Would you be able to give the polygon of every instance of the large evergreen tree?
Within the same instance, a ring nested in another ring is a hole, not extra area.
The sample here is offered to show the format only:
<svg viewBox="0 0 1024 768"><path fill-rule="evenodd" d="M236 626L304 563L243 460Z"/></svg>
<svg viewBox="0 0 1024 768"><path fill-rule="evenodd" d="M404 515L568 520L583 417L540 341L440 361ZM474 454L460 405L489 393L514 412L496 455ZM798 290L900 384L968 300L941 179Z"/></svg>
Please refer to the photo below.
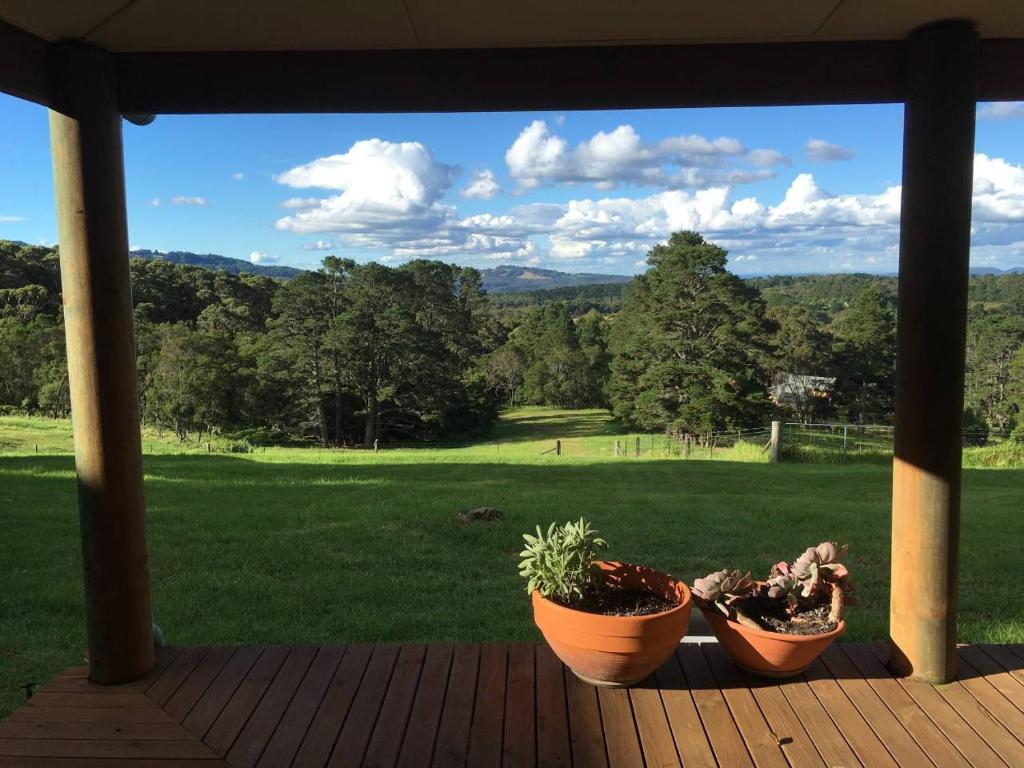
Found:
<svg viewBox="0 0 1024 768"><path fill-rule="evenodd" d="M699 434L758 422L766 409L766 373L762 364L766 333L764 307L758 293L726 270L726 251L692 232L677 232L666 243L655 247L648 256L649 270L632 282L623 308L612 324L610 349L613 356L608 393L616 416L640 428Z"/></svg>
<svg viewBox="0 0 1024 768"><path fill-rule="evenodd" d="M837 379L837 400L847 420L861 424L886 421L893 413L895 397L895 314L890 300L876 283L870 283L861 290L834 324L836 340L833 356Z"/></svg>

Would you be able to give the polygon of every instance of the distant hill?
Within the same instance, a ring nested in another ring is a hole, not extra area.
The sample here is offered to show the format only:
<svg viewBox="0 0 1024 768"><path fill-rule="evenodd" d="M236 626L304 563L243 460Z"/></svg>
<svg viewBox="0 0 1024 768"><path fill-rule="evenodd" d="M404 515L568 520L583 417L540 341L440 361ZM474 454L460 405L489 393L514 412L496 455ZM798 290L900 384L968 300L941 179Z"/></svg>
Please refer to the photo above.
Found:
<svg viewBox="0 0 1024 768"><path fill-rule="evenodd" d="M234 274L254 274L267 277L286 278L291 278L303 271L294 267L253 264L244 260L213 254L199 254L188 252L164 252L148 250L137 250L129 252L131 257L160 260L176 263L224 271Z"/></svg>
<svg viewBox="0 0 1024 768"><path fill-rule="evenodd" d="M974 267L970 268L970 275L994 275L1017 274L1024 274L1024 267L1016 267L1008 269L1000 269L992 267Z"/></svg>
<svg viewBox="0 0 1024 768"><path fill-rule="evenodd" d="M568 273L555 270L509 265L501 265L493 268L480 269L483 286L489 293L513 293L588 285L625 283L632 280L632 276L589 273Z"/></svg>
<svg viewBox="0 0 1024 768"><path fill-rule="evenodd" d="M532 268L510 265L501 265L496 267L480 269L483 286L489 293L511 293L589 285L626 283L633 278L628 276L587 273L576 274L547 269ZM202 254L176 251L166 252L147 250L136 250L131 252L132 257L164 260L169 262L225 271L235 274L247 273L280 278L291 278L303 271L295 267L253 264L244 260L213 254Z"/></svg>

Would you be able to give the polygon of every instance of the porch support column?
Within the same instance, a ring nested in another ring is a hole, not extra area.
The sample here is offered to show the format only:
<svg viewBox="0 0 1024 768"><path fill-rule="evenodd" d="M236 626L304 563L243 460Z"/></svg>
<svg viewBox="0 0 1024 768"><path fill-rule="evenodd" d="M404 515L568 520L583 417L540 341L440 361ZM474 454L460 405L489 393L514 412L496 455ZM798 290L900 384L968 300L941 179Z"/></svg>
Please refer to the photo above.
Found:
<svg viewBox="0 0 1024 768"><path fill-rule="evenodd" d="M146 674L154 664L147 548L145 536L141 447L136 380L133 311L130 284L120 115L118 109L113 64L107 53L82 45L65 45L54 51L55 108L50 111L51 146L57 207L60 261L78 488L90 670L90 681L105 684L124 682Z"/></svg>
<svg viewBox="0 0 1024 768"><path fill-rule="evenodd" d="M952 21L932 24L914 31L907 40L905 125L899 270L890 614L891 670L937 684L956 679L956 632L963 395L975 115L975 64L977 36L970 22Z"/></svg>

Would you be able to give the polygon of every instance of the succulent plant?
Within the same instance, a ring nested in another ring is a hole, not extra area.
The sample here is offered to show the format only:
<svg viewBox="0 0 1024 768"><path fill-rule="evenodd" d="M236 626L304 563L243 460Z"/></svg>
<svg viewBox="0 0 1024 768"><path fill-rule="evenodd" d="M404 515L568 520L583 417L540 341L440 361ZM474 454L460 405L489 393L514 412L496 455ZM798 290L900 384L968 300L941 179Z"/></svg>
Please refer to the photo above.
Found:
<svg viewBox="0 0 1024 768"><path fill-rule="evenodd" d="M791 564L784 561L774 564L763 587L751 579L750 574L726 570L717 571L693 583L693 594L706 606L713 607L730 618L750 626L760 626L743 612L746 600L756 596L773 601L795 621L801 611L830 604L829 621L839 622L844 606L855 602L849 595L854 590L847 567L841 562L847 553L847 546L840 547L836 542L824 542L815 547L810 547Z"/></svg>
<svg viewBox="0 0 1024 768"><path fill-rule="evenodd" d="M844 589L848 587L848 570L841 561L847 553L847 545L840 547L834 542L824 542L815 547L810 547L794 562L791 568L792 574L801 582L801 598L808 599L816 597L824 588L825 584L838 585Z"/></svg>
<svg viewBox="0 0 1024 768"><path fill-rule="evenodd" d="M768 597L772 599L785 599L790 600L800 589L801 585L799 579L793 574L792 569L788 563L782 561L773 566L769 578L766 583L768 588Z"/></svg>
<svg viewBox="0 0 1024 768"><path fill-rule="evenodd" d="M720 602L729 605L754 593L758 586L751 578L750 572L743 574L737 570L720 570L695 581L693 587L694 594L708 603Z"/></svg>

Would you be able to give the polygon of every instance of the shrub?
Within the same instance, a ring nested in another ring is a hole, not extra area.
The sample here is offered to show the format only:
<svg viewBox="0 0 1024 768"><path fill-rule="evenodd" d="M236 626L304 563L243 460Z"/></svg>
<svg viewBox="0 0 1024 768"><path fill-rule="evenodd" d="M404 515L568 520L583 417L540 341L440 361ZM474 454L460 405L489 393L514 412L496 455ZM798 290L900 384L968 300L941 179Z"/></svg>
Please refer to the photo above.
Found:
<svg viewBox="0 0 1024 768"><path fill-rule="evenodd" d="M527 546L520 554L519 574L528 580L527 593L538 590L542 596L568 602L581 599L586 591L595 586L597 574L591 563L597 558L598 551L606 547L606 543L591 526L589 522L581 518L577 523L569 522L562 525L552 523L545 534L538 525L536 536L523 534Z"/></svg>

